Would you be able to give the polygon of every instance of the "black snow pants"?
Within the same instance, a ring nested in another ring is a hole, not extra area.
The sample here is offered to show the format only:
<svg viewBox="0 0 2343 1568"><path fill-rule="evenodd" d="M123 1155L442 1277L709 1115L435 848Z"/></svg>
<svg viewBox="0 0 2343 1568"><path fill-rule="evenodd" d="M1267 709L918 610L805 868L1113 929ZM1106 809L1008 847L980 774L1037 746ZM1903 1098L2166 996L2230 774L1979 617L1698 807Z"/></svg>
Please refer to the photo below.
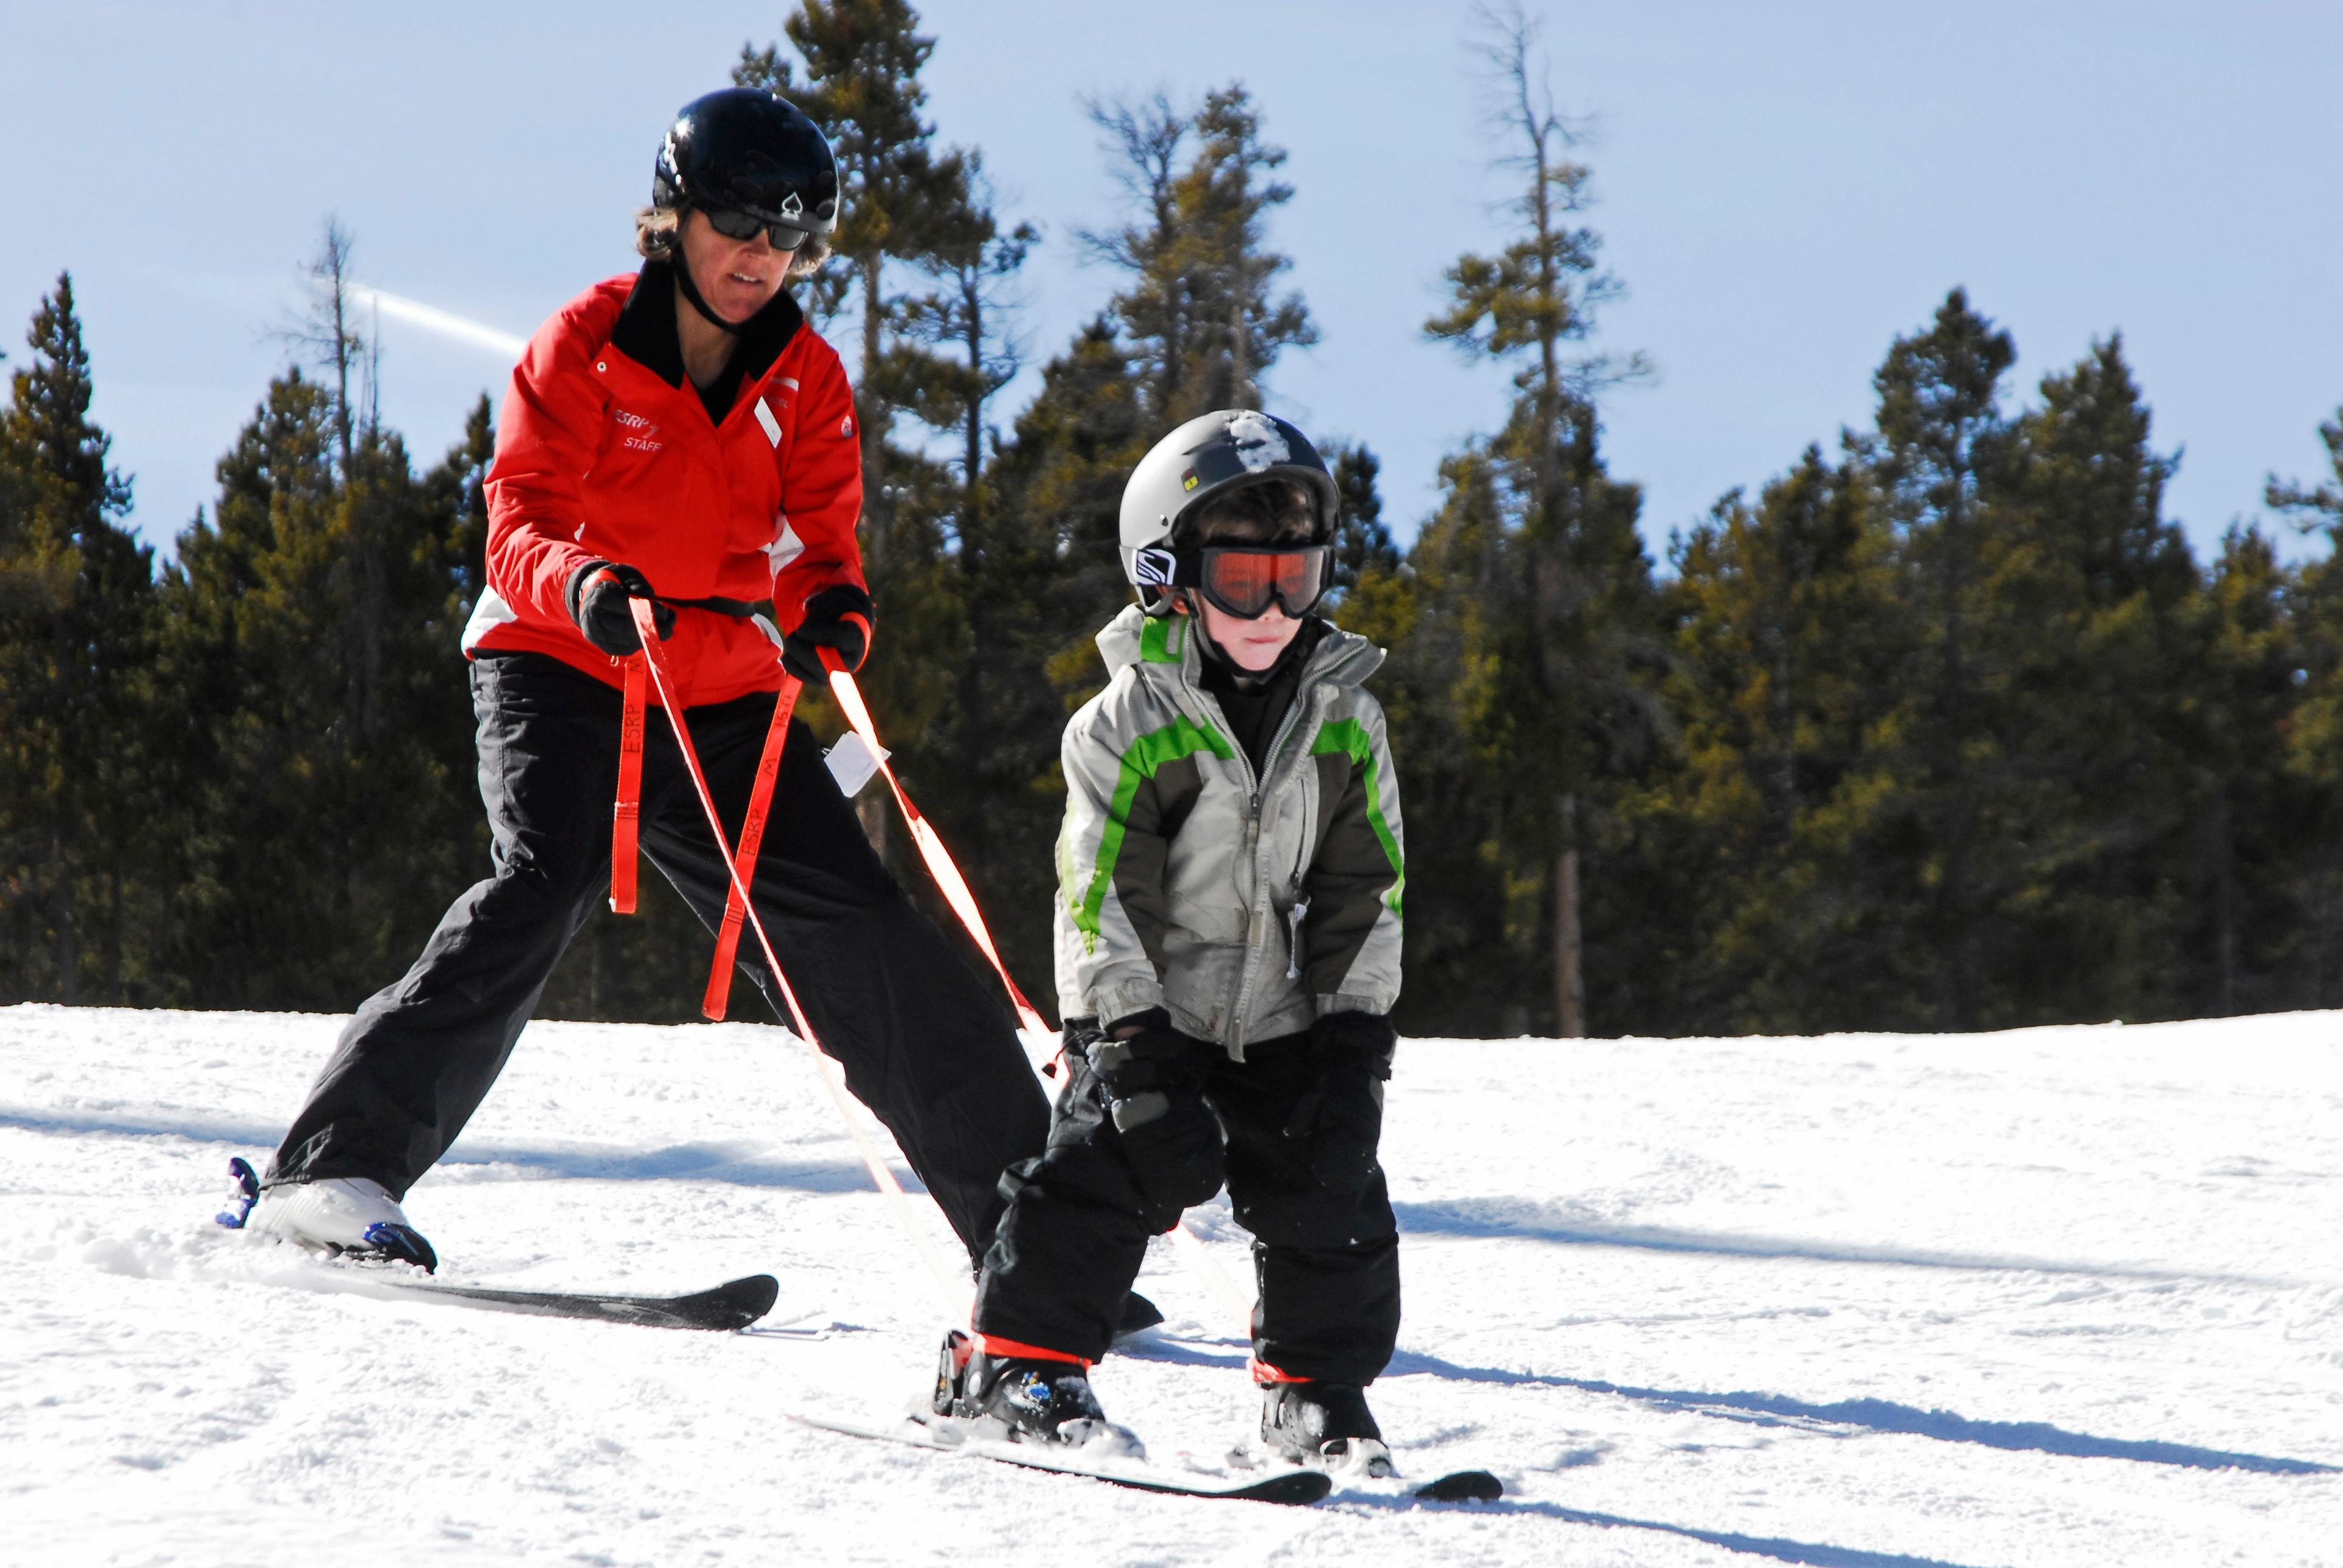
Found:
<svg viewBox="0 0 2343 1568"><path fill-rule="evenodd" d="M1393 1351L1400 1320L1399 1241L1380 1163L1353 1188L1322 1186L1309 1169L1309 1143L1284 1133L1319 1070L1305 1035L1295 1035L1249 1044L1242 1063L1212 1045L1203 1096L1224 1132L1223 1171L1235 1218L1252 1235L1257 1293L1252 1322L1254 1359L1264 1375L1366 1385L1380 1374ZM1057 1101L1045 1151L1010 1169L1001 1181L1010 1204L981 1274L972 1325L984 1334L1095 1361L1104 1354L1151 1236L1170 1231L1181 1214L1150 1197L1145 1176L1108 1112L1101 1085L1080 1050L1083 1030L1069 1035L1069 1078Z"/></svg>
<svg viewBox="0 0 2343 1568"><path fill-rule="evenodd" d="M456 900L407 974L359 1008L276 1154L270 1183L367 1176L401 1197L457 1139L506 1062L559 957L608 890L622 699L619 692L540 654L514 653L482 658L471 666L480 788L492 829L494 873ZM810 1021L857 1096L886 1124L974 1259L980 1258L1001 1211L1001 1171L1044 1146L1049 1111L1003 1006L930 921L915 910L873 852L804 723L792 720L752 883L753 900ZM665 716L648 715L640 792L640 849L712 930L720 920L729 883ZM766 693L687 710L686 719L729 842L737 843L776 698ZM752 932L743 930L738 966L780 1015L782 1005Z"/></svg>

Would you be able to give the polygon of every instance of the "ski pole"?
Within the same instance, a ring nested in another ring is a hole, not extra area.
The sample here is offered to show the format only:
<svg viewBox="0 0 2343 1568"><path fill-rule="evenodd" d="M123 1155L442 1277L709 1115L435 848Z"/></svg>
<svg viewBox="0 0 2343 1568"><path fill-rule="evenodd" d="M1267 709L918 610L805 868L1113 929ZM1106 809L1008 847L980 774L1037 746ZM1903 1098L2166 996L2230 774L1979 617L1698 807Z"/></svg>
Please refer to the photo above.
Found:
<svg viewBox="0 0 2343 1568"><path fill-rule="evenodd" d="M1193 1231L1183 1213L1170 1233L1182 1260L1218 1302L1223 1310L1240 1323L1248 1339L1251 1335L1253 1302L1212 1256L1201 1237Z"/></svg>
<svg viewBox="0 0 2343 1568"><path fill-rule="evenodd" d="M938 1258L933 1241L919 1222L899 1181L851 1111L845 1094L843 1068L822 1048L780 964L726 840L726 836L682 715L659 643L650 601L638 598L629 601L642 644L642 658L669 719L711 829L719 854L749 925L754 932L799 1035L814 1054L822 1079L840 1116L868 1170L930 1273L947 1317L966 1314L965 1284Z"/></svg>
<svg viewBox="0 0 2343 1568"><path fill-rule="evenodd" d="M1046 1057L1061 1054L1047 1027L1011 978L992 941L970 888L941 841L908 798L891 767L851 675L840 666L831 649L820 650L840 709L884 773L897 804L933 879L1004 984L1030 1038ZM1222 1267L1183 1216L1170 1231L1182 1261L1231 1315L1240 1320L1250 1337L1252 1302Z"/></svg>
<svg viewBox="0 0 2343 1568"><path fill-rule="evenodd" d="M889 785L915 844L937 886L1000 978L1033 1049L1055 1056L1054 1034L1008 973L971 891L942 842L906 794L888 759L851 673L841 667L833 650L824 648L820 654L830 673L830 687L842 715L873 757Z"/></svg>

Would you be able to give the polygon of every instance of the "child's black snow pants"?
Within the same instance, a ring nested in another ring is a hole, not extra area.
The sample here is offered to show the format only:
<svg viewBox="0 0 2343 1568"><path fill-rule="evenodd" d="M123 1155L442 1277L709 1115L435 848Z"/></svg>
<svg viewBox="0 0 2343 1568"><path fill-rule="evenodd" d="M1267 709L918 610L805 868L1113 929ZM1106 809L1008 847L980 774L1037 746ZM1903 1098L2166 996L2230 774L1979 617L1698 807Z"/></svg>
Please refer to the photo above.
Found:
<svg viewBox="0 0 2343 1568"><path fill-rule="evenodd" d="M458 899L407 974L360 1007L277 1153L270 1182L367 1176L401 1196L453 1143L502 1069L559 957L608 890L621 693L542 655L484 656L471 667L481 790L493 830L494 874ZM1000 1172L1043 1147L1049 1111L1001 1000L908 900L874 854L805 725L792 721L752 883L753 900L811 1023L854 1091L889 1128L974 1258L981 1256L1001 1211ZM649 715L640 796L640 849L712 929L721 920L729 882L666 719ZM768 693L687 710L686 719L729 841L736 844L776 699ZM782 1010L752 932L743 931L738 967ZM678 974L677 985L698 989L699 975Z"/></svg>
<svg viewBox="0 0 2343 1568"><path fill-rule="evenodd" d="M1380 1163L1349 1189L1322 1186L1311 1171L1309 1141L1285 1134L1321 1068L1305 1034L1253 1042L1240 1063L1212 1044L1202 1092L1224 1133L1223 1171L1235 1218L1252 1236L1258 1295L1252 1326L1259 1374L1366 1385L1383 1370L1394 1347L1401 1315L1397 1231ZM1125 1294L1140 1271L1149 1239L1179 1223L1180 1212L1151 1199L1075 1035L1065 1059L1071 1071L1056 1106L1045 1152L1010 1168L1000 1183L1010 1202L981 1275L972 1324L981 1334L1096 1362L1108 1350Z"/></svg>

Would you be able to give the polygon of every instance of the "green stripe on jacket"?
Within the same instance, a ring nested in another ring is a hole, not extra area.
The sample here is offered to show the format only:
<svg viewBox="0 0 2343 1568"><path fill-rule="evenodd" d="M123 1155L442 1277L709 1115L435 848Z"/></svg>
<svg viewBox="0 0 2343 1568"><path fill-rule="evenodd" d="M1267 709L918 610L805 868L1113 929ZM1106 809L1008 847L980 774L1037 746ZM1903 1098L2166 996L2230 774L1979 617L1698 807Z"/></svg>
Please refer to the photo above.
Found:
<svg viewBox="0 0 2343 1568"><path fill-rule="evenodd" d="M1402 853L1380 805L1380 767L1371 739L1363 724L1357 719L1346 719L1323 724L1312 746L1310 755L1347 755L1363 772L1363 781L1368 821L1391 864L1394 880L1384 900L1395 918L1401 918L1404 877Z"/></svg>
<svg viewBox="0 0 2343 1568"><path fill-rule="evenodd" d="M1081 933L1086 952L1094 952L1100 935L1102 907L1122 847L1127 821L1138 790L1168 763L1207 749L1224 761L1235 756L1231 744L1211 725L1198 725L1183 715L1161 729L1139 737L1120 758L1117 787L1103 825L1093 873L1079 899L1071 896L1076 890L1071 884L1072 866L1069 859L1069 904L1074 925Z"/></svg>

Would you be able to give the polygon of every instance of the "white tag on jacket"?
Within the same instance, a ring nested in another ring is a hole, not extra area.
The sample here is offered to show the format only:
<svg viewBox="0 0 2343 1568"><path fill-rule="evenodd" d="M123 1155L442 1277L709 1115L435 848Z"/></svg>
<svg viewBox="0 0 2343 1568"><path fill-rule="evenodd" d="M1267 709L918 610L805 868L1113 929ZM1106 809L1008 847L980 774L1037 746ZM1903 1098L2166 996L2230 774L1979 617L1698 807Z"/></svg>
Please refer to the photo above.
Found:
<svg viewBox="0 0 2343 1568"><path fill-rule="evenodd" d="M802 553L805 548L802 541L784 517L776 538L766 549L773 572L776 577Z"/></svg>
<svg viewBox="0 0 2343 1568"><path fill-rule="evenodd" d="M754 404L754 413L771 446L777 448L782 440L782 429L778 420L761 396Z"/></svg>
<svg viewBox="0 0 2343 1568"><path fill-rule="evenodd" d="M844 796L850 799L858 795L878 771L879 762L892 754L883 749L874 756L858 733L849 729L825 754L825 760Z"/></svg>

